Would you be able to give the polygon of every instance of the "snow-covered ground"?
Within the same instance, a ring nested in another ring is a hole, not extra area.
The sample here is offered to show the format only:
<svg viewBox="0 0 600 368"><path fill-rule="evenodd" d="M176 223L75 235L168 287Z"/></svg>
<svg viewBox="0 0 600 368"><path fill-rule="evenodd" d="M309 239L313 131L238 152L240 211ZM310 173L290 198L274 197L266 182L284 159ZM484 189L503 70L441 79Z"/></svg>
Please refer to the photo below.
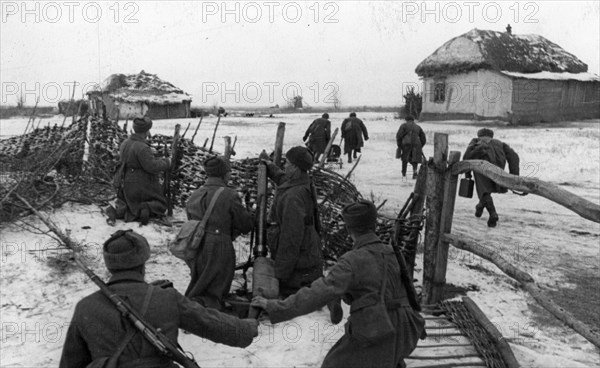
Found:
<svg viewBox="0 0 600 368"><path fill-rule="evenodd" d="M49 237L26 232L16 224L2 224L0 294L2 329L0 367L57 367L68 325L76 302L86 295L96 290L96 286L53 248L58 247ZM521 197L511 194L493 196L501 219L497 228L486 227L486 215L479 220L472 215L476 200L458 197L452 231L469 236L487 246L501 249L503 256L531 274L539 284L553 292L578 291L582 304L591 303L584 295L597 296L599 292L600 230L599 226L546 199L532 195ZM540 308L529 294L518 288L516 283L489 262L451 247L447 278L448 283L476 290L468 293L507 339L521 364L528 367L595 367L600 365L599 350ZM521 175L539 178L560 186L595 203L600 203L600 125L597 120L556 126L510 128L500 125L494 125L495 136L511 145L521 156ZM194 353L201 367L306 367L319 366L327 351L343 332L343 323L334 327L328 323L328 313L324 310L273 326L264 320L261 324L259 338L247 349L230 348L188 335L180 335L181 346ZM109 276L103 265L100 245L113 231L132 227L149 239L153 254L147 265L147 280L168 279L182 292L189 281L187 266L167 253L166 244L176 230L152 224L144 227L118 222L116 228L107 226L99 207L74 204L47 213L64 229L70 229L72 238L87 244L87 262L104 280ZM402 121L394 119L391 113L359 113L369 131L370 138L363 150L363 156L351 179L365 197L372 198L378 204L387 199L381 213L394 217L412 190L415 181L400 179L400 160L395 160L395 134ZM263 149L272 149L278 122L287 122L284 150L299 144L306 128L320 114L291 114L268 118L222 117L215 144L216 150L223 150L223 136L238 136L236 158L255 157ZM464 152L466 145L484 123L453 121L422 124L428 139L424 155L432 156L433 132L449 133L450 150ZM197 119L155 120L153 133L172 134L174 123L192 124L186 136L190 137L197 123ZM27 119L0 120L0 136L5 137L23 132ZM201 145L212 135L216 118L205 118L196 137L196 143ZM346 114L330 113L333 128L339 127ZM572 274L593 280L582 286L573 281ZM351 166L344 161L342 169L337 169L343 176ZM23 221L40 224L35 217L26 217ZM598 313L598 305L590 305L588 311ZM183 213L178 209L175 216L183 219ZM52 122L63 123L58 116ZM239 247L248 246L240 240Z"/></svg>

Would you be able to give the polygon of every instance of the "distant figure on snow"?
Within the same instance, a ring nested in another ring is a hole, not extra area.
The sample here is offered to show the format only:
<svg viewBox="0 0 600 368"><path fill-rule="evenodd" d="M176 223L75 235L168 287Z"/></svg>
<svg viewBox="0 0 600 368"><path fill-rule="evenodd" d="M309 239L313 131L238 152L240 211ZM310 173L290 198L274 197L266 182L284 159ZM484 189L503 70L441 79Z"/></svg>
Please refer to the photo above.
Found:
<svg viewBox="0 0 600 368"><path fill-rule="evenodd" d="M321 118L319 118L313 121L304 134L303 141L306 141L308 137L307 147L313 152L314 158L316 161L320 155L324 153L326 147L330 139L331 129L331 124L328 113L324 113Z"/></svg>
<svg viewBox="0 0 600 368"><path fill-rule="evenodd" d="M487 161L499 167L503 170L508 161L510 174L519 175L519 156L514 150L505 143L497 139L493 139L494 134L492 130L487 128L483 128L478 131L477 136L469 144L464 155L464 160L479 159ZM495 227L499 219L490 193L506 193L507 189L499 185L489 178L479 173L475 172L475 183L479 202L476 206L475 217L481 217L485 207L490 215L487 223L489 227ZM471 179L471 172L467 172L465 176Z"/></svg>
<svg viewBox="0 0 600 368"><path fill-rule="evenodd" d="M341 128L341 135L343 140L345 140L344 147L344 153L348 155L348 163L352 163L352 158L357 158L357 152L361 152L361 147L365 146L363 142L369 139L367 130L362 120L361 120L356 117L356 113L352 112L343 122ZM362 140L364 135L364 141Z"/></svg>
<svg viewBox="0 0 600 368"><path fill-rule="evenodd" d="M401 125L396 135L397 146L398 148L396 158L400 158L402 162L402 176L406 178L406 174L408 163L412 164L413 172L413 179L416 179L417 175L417 170L418 164L422 162L423 153L422 148L426 143L426 137L421 127L415 123L414 118L411 114L405 117L406 122Z"/></svg>

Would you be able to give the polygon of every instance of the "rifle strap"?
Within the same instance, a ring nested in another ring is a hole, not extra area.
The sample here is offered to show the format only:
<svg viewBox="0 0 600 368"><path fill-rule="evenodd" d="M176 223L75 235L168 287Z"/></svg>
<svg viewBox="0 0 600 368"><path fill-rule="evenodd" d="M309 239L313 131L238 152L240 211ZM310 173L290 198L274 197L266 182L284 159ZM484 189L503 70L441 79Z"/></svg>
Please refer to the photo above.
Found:
<svg viewBox="0 0 600 368"><path fill-rule="evenodd" d="M117 367L117 362L119 358L127 346L131 341L138 331L133 325L120 343L116 351L110 358L107 364L106 368ZM149 286L144 299L141 311L141 315L145 316L152 294L153 294L154 286L150 285Z"/></svg>

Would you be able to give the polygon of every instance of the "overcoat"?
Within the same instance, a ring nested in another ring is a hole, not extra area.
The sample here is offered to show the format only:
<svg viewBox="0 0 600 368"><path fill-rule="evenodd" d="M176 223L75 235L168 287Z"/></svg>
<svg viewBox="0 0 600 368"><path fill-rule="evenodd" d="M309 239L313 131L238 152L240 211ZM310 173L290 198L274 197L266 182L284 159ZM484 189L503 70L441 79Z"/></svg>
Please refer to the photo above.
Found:
<svg viewBox="0 0 600 368"><path fill-rule="evenodd" d="M426 143L426 137L421 127L413 121L408 121L401 125L396 135L397 146L401 149L401 159L403 162L416 163L421 163L423 154L422 148Z"/></svg>
<svg viewBox="0 0 600 368"><path fill-rule="evenodd" d="M510 174L519 175L519 166L520 160L518 154L507 144L499 140L486 136L472 139L467 148L463 157L464 160L477 159L476 157L473 157L473 152L476 146L480 142L484 142L489 145L491 158L486 160L503 170L504 170L507 162L508 162ZM506 193L507 189L504 187L499 185L489 178L476 172L474 174L477 193L479 198L481 199L485 193Z"/></svg>
<svg viewBox="0 0 600 368"><path fill-rule="evenodd" d="M132 271L114 273L108 283L109 288L124 299L140 313L149 288L153 288L144 319L154 327L159 329L173 341L177 341L179 327L199 336L215 342L238 347L247 347L252 341L252 321L239 319L202 306L188 299L172 288L164 289L145 283L141 273ZM109 357L113 354L131 328L129 322L124 321L120 313L109 299L102 292L98 291L81 300L77 305L67 333L59 367L64 368L82 368L94 360ZM160 354L138 331L121 354L118 366L130 368L173 368L177 367L174 363Z"/></svg>
<svg viewBox="0 0 600 368"><path fill-rule="evenodd" d="M166 200L158 180L158 174L169 169L171 161L167 158L155 158L143 135L134 133L122 143L119 149L120 160L124 166L124 176L122 188L118 191L117 195L120 200L120 205L117 206L117 213L127 222L136 220L139 216L139 211L147 205L151 215L160 216L167 211Z"/></svg>
<svg viewBox="0 0 600 368"><path fill-rule="evenodd" d="M350 315L345 326L345 333L330 350L324 359L322 367L350 367L363 368L367 367L394 368L415 349L418 341L423 336L425 322L421 316L410 307L405 289L401 281L399 265L390 245L384 245L374 232L357 237L352 250L343 255L331 269L327 276L320 278L284 300L268 300L267 311L273 324L315 311L332 301L342 297L345 303L350 304ZM387 312L395 330L392 334L375 341L365 341L362 337L368 327L361 330L355 322L373 299L369 296L375 293L379 296L382 286L384 269L386 269L387 279L384 295Z"/></svg>
<svg viewBox="0 0 600 368"><path fill-rule="evenodd" d="M278 186L268 217L269 222L268 237L268 242L275 265L275 275L280 281L280 292L284 295L288 295L296 291L301 287L308 284L322 276L322 264L323 260L320 237L317 231L319 221L316 208L316 199L308 173L302 171L295 179L290 179L275 165L271 163L268 166L268 175Z"/></svg>
<svg viewBox="0 0 600 368"><path fill-rule="evenodd" d="M325 150L326 146L330 139L331 124L329 120L324 118L318 118L312 122L312 123L308 128L305 133L303 140L308 139L307 147L316 155L322 154Z"/></svg>
<svg viewBox="0 0 600 368"><path fill-rule="evenodd" d="M364 146L364 141L369 139L367 130L362 120L361 120L356 117L349 117L344 120L341 127L341 134L344 141L344 154L351 153L353 149L360 152L360 148Z"/></svg>
<svg viewBox="0 0 600 368"><path fill-rule="evenodd" d="M204 238L196 256L190 263L191 273L191 280L185 294L189 298L199 301L207 307L221 309L223 299L229 292L234 275L236 257L232 242L237 235L248 233L253 228L252 217L243 206L237 192L226 184L221 178L213 177L208 177L205 184L194 192L190 197L186 205L187 219L201 221L216 191L221 187L225 187L224 191L219 196L206 225Z"/></svg>

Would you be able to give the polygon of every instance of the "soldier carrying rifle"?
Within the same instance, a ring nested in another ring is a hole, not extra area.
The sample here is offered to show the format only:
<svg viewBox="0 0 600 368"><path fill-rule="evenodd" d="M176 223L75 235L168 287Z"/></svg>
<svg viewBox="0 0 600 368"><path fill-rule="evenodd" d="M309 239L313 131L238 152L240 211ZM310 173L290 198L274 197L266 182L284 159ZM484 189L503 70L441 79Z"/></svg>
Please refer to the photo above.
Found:
<svg viewBox="0 0 600 368"><path fill-rule="evenodd" d="M198 367L193 361L172 348L177 346L178 329L182 328L198 336L206 338L215 342L237 347L247 347L257 335L257 321L252 319L242 320L203 306L183 296L172 287L164 288L144 282L145 262L149 259L150 251L148 243L144 237L130 230L125 231L119 230L104 243L103 249L104 261L112 276L106 285L87 269L86 273L103 289L84 298L77 305L67 333L59 368L125 367L130 368L154 367L175 368L174 360L186 367ZM124 313L124 304L131 309ZM171 348L159 350L160 345Z"/></svg>

